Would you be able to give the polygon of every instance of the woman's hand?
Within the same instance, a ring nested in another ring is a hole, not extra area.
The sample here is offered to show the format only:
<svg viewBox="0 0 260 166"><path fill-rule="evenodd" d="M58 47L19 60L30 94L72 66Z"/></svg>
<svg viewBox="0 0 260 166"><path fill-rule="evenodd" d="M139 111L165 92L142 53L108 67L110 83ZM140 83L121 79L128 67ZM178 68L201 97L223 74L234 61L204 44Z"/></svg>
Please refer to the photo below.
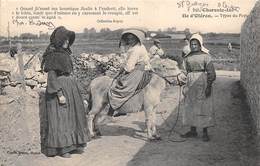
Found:
<svg viewBox="0 0 260 166"><path fill-rule="evenodd" d="M119 71L119 75L125 72L125 70L122 66Z"/></svg>
<svg viewBox="0 0 260 166"><path fill-rule="evenodd" d="M187 96L188 88L188 87L184 85L182 89L182 94L185 98Z"/></svg>
<svg viewBox="0 0 260 166"><path fill-rule="evenodd" d="M120 68L119 74L128 74L129 72L124 69L126 68L121 67L123 68Z"/></svg>
<svg viewBox="0 0 260 166"><path fill-rule="evenodd" d="M205 90L205 94L206 98L210 96L211 94L211 86L207 86Z"/></svg>
<svg viewBox="0 0 260 166"><path fill-rule="evenodd" d="M181 72L181 73L177 75L178 84L181 86L186 84L187 80L187 75L186 77L185 73Z"/></svg>
<svg viewBox="0 0 260 166"><path fill-rule="evenodd" d="M59 104L63 104L61 105L66 104L66 99L64 95L62 95L58 97L59 100Z"/></svg>

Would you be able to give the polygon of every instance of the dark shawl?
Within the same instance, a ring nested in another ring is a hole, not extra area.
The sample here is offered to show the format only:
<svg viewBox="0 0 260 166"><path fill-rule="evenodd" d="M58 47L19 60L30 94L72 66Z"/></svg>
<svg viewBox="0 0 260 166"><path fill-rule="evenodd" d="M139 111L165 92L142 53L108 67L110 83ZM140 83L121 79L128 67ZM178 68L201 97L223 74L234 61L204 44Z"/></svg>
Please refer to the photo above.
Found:
<svg viewBox="0 0 260 166"><path fill-rule="evenodd" d="M48 72L52 70L62 73L66 73L68 74L72 72L73 65L72 62L70 55L71 55L71 51L69 47L73 44L73 43L75 39L75 32L67 30L65 27L61 26L54 30L50 37L50 43L45 52L43 55L43 60L41 65L45 72ZM65 40L69 40L69 46L67 49L61 47L64 44Z"/></svg>

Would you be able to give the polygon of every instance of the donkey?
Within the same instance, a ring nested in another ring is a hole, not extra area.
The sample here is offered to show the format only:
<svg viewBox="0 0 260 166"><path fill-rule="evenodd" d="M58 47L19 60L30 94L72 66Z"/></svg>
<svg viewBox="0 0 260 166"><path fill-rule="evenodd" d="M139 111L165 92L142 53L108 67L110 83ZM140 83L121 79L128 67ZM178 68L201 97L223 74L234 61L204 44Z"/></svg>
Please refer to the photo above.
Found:
<svg viewBox="0 0 260 166"><path fill-rule="evenodd" d="M185 74L182 73L178 67L176 62L168 59L154 58L156 59L151 60L151 64L154 70L152 77L149 83L142 89L143 93L139 93L139 95L143 95L143 99L141 103L136 103L142 105L143 110L145 113L145 119L147 130L147 134L148 140L159 140L160 136L156 129L156 107L160 102L160 96L162 92L166 86L166 82L178 84L184 82L186 78ZM96 78L92 80L88 88L89 93L91 97L89 104L91 106L90 111L88 114L88 127L91 138L95 138L96 136L101 135L100 131L99 131L97 122L98 116L108 103L108 98L107 94L113 79L107 76L102 76Z"/></svg>

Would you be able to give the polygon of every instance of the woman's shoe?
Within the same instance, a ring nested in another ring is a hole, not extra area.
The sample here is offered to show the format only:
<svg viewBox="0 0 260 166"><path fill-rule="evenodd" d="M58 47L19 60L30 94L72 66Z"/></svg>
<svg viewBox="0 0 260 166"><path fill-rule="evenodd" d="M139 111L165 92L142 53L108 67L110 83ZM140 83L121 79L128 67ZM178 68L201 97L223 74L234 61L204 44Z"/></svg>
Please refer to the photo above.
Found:
<svg viewBox="0 0 260 166"><path fill-rule="evenodd" d="M59 156L62 156L60 157L67 158L71 158L71 154L70 153L66 153Z"/></svg>
<svg viewBox="0 0 260 166"><path fill-rule="evenodd" d="M76 149L77 150L72 151L71 154L83 154L84 152L84 150L80 150Z"/></svg>
<svg viewBox="0 0 260 166"><path fill-rule="evenodd" d="M190 131L188 132L179 136L183 137L181 138L186 138L197 137L198 136L197 132Z"/></svg>
<svg viewBox="0 0 260 166"><path fill-rule="evenodd" d="M210 139L208 135L207 134L203 134L202 139L205 143L206 142L210 141Z"/></svg>
<svg viewBox="0 0 260 166"><path fill-rule="evenodd" d="M104 118L98 123L101 125L102 125L115 122L114 118L110 116L104 116Z"/></svg>
<svg viewBox="0 0 260 166"><path fill-rule="evenodd" d="M203 128L203 134L202 139L204 142L208 142L210 139L208 135L208 131L207 128Z"/></svg>
<svg viewBox="0 0 260 166"><path fill-rule="evenodd" d="M119 112L115 114L114 117L124 116L128 114L126 113L121 113Z"/></svg>
<svg viewBox="0 0 260 166"><path fill-rule="evenodd" d="M75 154L83 154L84 152L84 148L80 147L81 148L78 148L71 153Z"/></svg>

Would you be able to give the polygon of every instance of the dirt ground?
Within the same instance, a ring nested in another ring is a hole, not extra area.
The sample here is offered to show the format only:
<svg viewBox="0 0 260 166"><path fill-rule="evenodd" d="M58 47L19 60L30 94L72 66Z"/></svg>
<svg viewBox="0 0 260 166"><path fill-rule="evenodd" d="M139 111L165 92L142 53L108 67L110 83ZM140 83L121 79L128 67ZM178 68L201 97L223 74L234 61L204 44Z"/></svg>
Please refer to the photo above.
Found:
<svg viewBox="0 0 260 166"><path fill-rule="evenodd" d="M23 166L37 165L38 166L94 166L212 166L260 166L260 162L259 143L258 138L253 135L254 132L249 114L249 109L246 103L242 88L239 83L239 72L218 71L214 89L214 107L216 118L216 126L209 129L211 141L206 143L201 140L201 130L199 130L199 137L185 140L179 137L179 132L184 133L189 129L181 124L181 113L177 124L170 136L170 131L175 123L178 114L179 92L179 87L168 87L162 98L162 102L159 106L157 116L158 128L163 140L156 142L151 142L147 141L145 132L144 113L141 112L115 118L115 122L107 124L101 125L101 131L103 135L100 139L90 141L84 153L80 155L76 154L72 155L72 158L66 159L59 157L48 158L41 154L20 154L22 155L12 154L12 165Z"/></svg>

